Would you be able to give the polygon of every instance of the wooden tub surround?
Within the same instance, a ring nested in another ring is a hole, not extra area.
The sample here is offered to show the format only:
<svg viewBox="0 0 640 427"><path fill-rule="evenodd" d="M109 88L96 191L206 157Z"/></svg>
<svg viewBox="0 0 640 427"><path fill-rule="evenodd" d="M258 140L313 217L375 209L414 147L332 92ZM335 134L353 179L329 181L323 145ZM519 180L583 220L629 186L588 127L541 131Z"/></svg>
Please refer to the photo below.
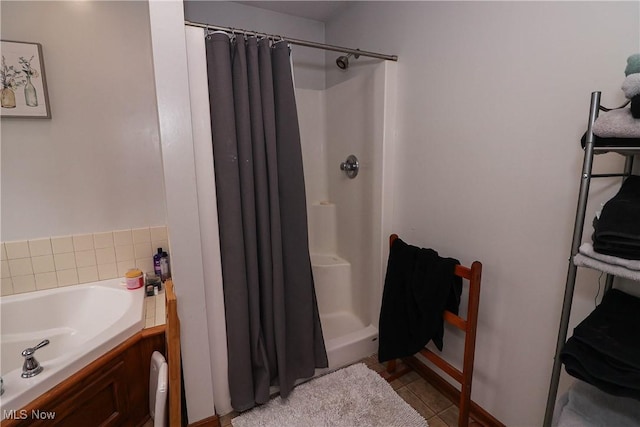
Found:
<svg viewBox="0 0 640 427"><path fill-rule="evenodd" d="M167 319L165 333L166 339L169 386L168 400L169 416L169 427L178 427L182 426L181 387L181 366L180 343L180 324L177 312L177 299L175 294L173 282L170 279L165 282L166 302L166 313Z"/></svg>
<svg viewBox="0 0 640 427"><path fill-rule="evenodd" d="M149 400L150 361L154 351L160 351L168 360L169 392L168 398L169 416L169 427L182 427L179 319L177 315L177 302L172 281L168 279L165 284L166 308L166 324L146 328L136 334L64 381L46 392L23 408L17 411L14 417L2 421L2 427L53 425L76 427L113 426L139 427L150 421ZM38 419L35 414L51 414L54 419Z"/></svg>

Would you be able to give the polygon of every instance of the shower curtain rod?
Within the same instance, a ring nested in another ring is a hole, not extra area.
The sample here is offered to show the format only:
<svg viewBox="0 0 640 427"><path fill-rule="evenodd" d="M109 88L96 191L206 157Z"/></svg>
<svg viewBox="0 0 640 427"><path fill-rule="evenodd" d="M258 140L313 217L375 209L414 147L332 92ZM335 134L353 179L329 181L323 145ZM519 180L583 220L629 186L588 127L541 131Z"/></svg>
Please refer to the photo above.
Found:
<svg viewBox="0 0 640 427"><path fill-rule="evenodd" d="M327 50L344 53L393 61L397 61L398 59L397 55L389 55L349 48L325 44L275 35L235 28L225 27L188 21L185 20L185 25L203 28L213 30L234 33L239 33L245 35L251 35L265 37L275 41L280 40L296 45Z"/></svg>

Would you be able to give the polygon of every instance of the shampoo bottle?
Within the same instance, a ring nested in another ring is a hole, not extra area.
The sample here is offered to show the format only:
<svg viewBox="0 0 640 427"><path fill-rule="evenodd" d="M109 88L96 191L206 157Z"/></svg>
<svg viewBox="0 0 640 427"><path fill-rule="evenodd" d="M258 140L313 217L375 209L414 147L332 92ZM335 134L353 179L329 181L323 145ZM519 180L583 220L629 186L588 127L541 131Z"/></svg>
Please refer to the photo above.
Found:
<svg viewBox="0 0 640 427"><path fill-rule="evenodd" d="M161 275L161 279L163 282L170 278L170 272L168 254L167 252L162 252L160 260Z"/></svg>
<svg viewBox="0 0 640 427"><path fill-rule="evenodd" d="M161 277L161 261L162 255L163 253L162 248L157 248L157 253L153 256L154 268L154 272L157 277Z"/></svg>

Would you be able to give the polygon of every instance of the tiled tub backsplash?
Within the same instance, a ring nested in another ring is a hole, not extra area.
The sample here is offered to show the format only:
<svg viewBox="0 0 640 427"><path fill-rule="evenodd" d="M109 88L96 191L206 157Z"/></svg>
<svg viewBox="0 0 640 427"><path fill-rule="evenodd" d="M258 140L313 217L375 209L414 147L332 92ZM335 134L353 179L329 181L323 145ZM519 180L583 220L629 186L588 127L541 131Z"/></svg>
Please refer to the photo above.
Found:
<svg viewBox="0 0 640 427"><path fill-rule="evenodd" d="M166 226L150 227L77 235L8 242L1 243L0 269L1 275L0 283L1 295L7 295L114 278L124 276L127 270L136 267L145 272L153 272L153 256L159 246L168 252L168 236Z"/></svg>

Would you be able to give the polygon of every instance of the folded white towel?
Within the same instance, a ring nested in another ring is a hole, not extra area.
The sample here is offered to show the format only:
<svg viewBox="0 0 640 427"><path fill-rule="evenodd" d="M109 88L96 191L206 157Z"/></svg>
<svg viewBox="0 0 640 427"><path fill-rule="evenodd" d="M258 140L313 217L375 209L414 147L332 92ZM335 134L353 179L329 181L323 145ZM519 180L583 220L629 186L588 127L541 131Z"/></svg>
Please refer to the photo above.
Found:
<svg viewBox="0 0 640 427"><path fill-rule="evenodd" d="M640 281L640 271L635 270L631 270L621 266L606 263L579 253L573 257L573 261L576 266L581 266L590 268L617 276L627 278L636 281Z"/></svg>
<svg viewBox="0 0 640 427"><path fill-rule="evenodd" d="M634 73L636 74L631 74L626 77L623 83L622 88L627 99L631 99L635 96L640 94L640 73Z"/></svg>
<svg viewBox="0 0 640 427"><path fill-rule="evenodd" d="M621 266L633 270L640 271L640 260L632 260L609 255L599 253L595 251L592 244L588 242L582 244L579 248L579 253L584 255L601 261L609 264Z"/></svg>
<svg viewBox="0 0 640 427"><path fill-rule="evenodd" d="M640 138L640 119L634 119L629 108L624 108L601 113L594 123L593 129L593 133L598 136L604 138Z"/></svg>

